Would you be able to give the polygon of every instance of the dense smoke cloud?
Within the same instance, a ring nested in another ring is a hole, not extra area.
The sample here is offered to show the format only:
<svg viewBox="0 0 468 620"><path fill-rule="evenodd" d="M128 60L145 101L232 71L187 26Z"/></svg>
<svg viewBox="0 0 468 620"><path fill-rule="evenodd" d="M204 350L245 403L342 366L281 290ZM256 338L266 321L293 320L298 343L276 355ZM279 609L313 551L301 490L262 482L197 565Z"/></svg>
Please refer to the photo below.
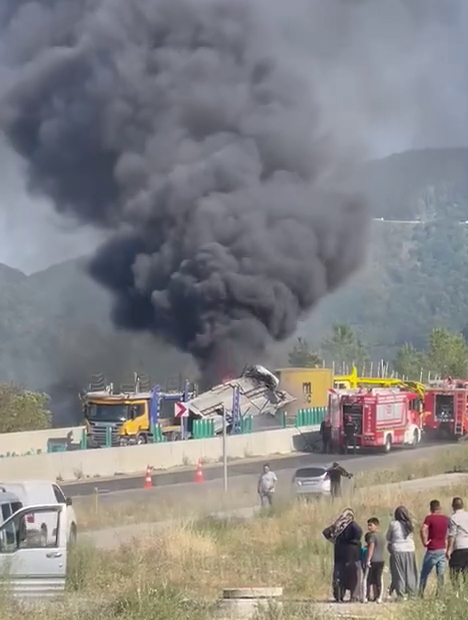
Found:
<svg viewBox="0 0 468 620"><path fill-rule="evenodd" d="M50 0L27 2L16 0L2 3L0 51L2 86L0 121L11 145L27 160L30 188L50 197L59 211L113 231L109 241L97 252L90 269L95 278L115 293L114 319L117 325L156 332L195 356L205 373L213 378L224 371L225 359L236 369L262 351L271 339L280 340L292 334L299 320L323 295L339 286L362 262L368 213L360 198L330 194L321 187L323 179L341 162L335 151L345 128L347 102L331 96L333 76L361 57L366 47L355 42L359 14L371 29L380 9L385 16L389 2L302 2L282 3L245 0L77 0L72 3ZM436 7L426 2L397 3L405 25L413 33ZM361 91L373 92L366 110L377 116L381 100L376 96L394 82L383 79L369 68L369 81ZM348 80L363 78L358 69ZM354 137L346 143L350 155ZM353 54L346 57L347 41Z"/></svg>

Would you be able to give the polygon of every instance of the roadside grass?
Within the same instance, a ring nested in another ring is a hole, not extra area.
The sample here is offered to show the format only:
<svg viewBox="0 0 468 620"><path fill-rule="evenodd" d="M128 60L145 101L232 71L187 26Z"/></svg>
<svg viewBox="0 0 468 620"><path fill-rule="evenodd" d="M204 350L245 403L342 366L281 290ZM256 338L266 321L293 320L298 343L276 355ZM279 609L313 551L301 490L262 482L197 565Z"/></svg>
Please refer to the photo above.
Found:
<svg viewBox="0 0 468 620"><path fill-rule="evenodd" d="M454 444L442 446L432 451L430 455L418 458L416 452L412 454L414 458L410 460L402 457L405 453L395 451L395 466L384 468L379 467L372 471L359 472L356 476L356 486L359 487L397 482L419 478L423 478L456 470L457 471L465 469L468 470L468 445L464 443L454 443Z"/></svg>
<svg viewBox="0 0 468 620"><path fill-rule="evenodd" d="M128 492L128 500L107 502L106 495L75 498L74 505L79 523L80 531L92 530L135 524L156 522L175 519L200 518L210 512L221 512L234 509L254 506L258 501L255 491L255 481L253 476L240 476L231 479L229 493L225 495L222 489L222 481L218 480L198 485L190 484L176 485L172 487L157 487L151 490L142 499L141 494L132 498L132 491ZM370 486L421 478L446 472L450 470L468 468L468 444L454 444L434 449L429 456L418 457L416 452L403 451L394 453L395 461L391 467L382 467L357 473L355 477L356 488L365 488ZM278 500L287 504L291 495L290 484L282 481L278 488ZM352 460L348 464L352 469Z"/></svg>
<svg viewBox="0 0 468 620"><path fill-rule="evenodd" d="M248 520L234 519L196 518L169 526L159 536L137 539L117 550L101 551L89 545L78 545L71 554L67 597L63 604L49 604L30 610L22 610L10 603L0 604L0 620L94 620L98 617L107 620L210 620L213 616L215 602L225 587L280 586L284 588L286 603L283 610L272 608L258 614L257 620L324 620L328 617L324 602L330 599L332 559L332 547L320 533L346 505L345 500L335 501L321 499L315 502L294 502ZM384 533L395 507L400 504L406 504L413 514L416 527L422 523L430 499L438 498L447 512L453 495L465 496L466 486L451 485L444 488L414 492L377 489L363 490L351 501L359 523L364 527L368 516L379 516ZM457 600L447 586L447 596L440 599L432 598L433 577L425 600L399 604L349 606L370 618L385 618L399 620L453 620L465 617L467 603L463 596ZM311 602L300 608L291 604L299 600Z"/></svg>

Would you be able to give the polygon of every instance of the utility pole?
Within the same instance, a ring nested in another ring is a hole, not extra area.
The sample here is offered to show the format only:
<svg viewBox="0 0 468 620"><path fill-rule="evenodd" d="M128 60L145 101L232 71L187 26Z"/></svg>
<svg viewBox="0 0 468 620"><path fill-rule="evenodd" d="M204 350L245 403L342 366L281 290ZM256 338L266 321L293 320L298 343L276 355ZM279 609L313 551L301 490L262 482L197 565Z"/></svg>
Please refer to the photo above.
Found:
<svg viewBox="0 0 468 620"><path fill-rule="evenodd" d="M224 492L227 492L228 488L228 482L227 459L227 431L226 414L226 410L223 405L223 424L222 441L223 463L223 474Z"/></svg>

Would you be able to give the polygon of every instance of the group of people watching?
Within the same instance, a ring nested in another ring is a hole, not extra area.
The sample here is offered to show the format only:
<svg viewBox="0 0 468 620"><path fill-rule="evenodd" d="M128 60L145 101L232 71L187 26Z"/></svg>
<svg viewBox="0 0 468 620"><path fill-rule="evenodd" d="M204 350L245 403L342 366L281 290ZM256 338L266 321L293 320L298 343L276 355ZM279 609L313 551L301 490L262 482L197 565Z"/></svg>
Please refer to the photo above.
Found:
<svg viewBox="0 0 468 620"><path fill-rule="evenodd" d="M444 577L447 565L454 585L468 578L468 514L460 497L455 497L452 502L453 514L449 517L442 513L440 502L434 499L430 503L430 512L426 517L419 531L422 544L426 549L420 574L417 567L414 523L406 507L400 506L395 510L393 519L389 524L385 538L380 529L379 519L373 516L367 520L367 532L362 544L363 531L356 521L354 513L349 507L323 533L324 537L334 544L333 597L341 603L349 590L351 601L381 603L384 596L383 574L385 565L385 547L389 555L390 583L388 589L388 597L394 594L401 599L416 595L424 596L429 575L435 567L438 593L444 583Z"/></svg>

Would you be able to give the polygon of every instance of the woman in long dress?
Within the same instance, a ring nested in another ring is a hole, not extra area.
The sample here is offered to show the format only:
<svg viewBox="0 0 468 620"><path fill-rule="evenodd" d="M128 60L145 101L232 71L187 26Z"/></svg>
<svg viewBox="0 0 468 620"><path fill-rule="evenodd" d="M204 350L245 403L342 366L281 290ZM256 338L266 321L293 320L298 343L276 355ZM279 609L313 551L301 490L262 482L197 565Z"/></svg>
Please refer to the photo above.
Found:
<svg viewBox="0 0 468 620"><path fill-rule="evenodd" d="M362 530L355 520L354 512L348 508L336 519L334 523L323 531L324 537L334 544L333 594L336 601L343 602L346 590L350 590L350 601L360 601L362 597L362 580L361 547Z"/></svg>
<svg viewBox="0 0 468 620"><path fill-rule="evenodd" d="M395 510L394 519L390 522L386 536L388 544L388 550L390 554L390 569L391 577L390 596L394 590L399 598L415 595L417 593L418 579L418 572L415 552L414 527L409 513L405 506L400 506Z"/></svg>

